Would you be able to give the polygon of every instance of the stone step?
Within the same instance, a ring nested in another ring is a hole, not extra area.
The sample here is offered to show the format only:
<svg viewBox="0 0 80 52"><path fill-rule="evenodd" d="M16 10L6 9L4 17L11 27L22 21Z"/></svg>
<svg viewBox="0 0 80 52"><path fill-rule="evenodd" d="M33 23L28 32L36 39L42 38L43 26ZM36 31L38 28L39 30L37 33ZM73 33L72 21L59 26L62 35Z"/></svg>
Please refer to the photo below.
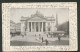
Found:
<svg viewBox="0 0 80 52"><path fill-rule="evenodd" d="M41 32L29 32L25 34L32 35L39 35L39 34L43 35L45 33Z"/></svg>

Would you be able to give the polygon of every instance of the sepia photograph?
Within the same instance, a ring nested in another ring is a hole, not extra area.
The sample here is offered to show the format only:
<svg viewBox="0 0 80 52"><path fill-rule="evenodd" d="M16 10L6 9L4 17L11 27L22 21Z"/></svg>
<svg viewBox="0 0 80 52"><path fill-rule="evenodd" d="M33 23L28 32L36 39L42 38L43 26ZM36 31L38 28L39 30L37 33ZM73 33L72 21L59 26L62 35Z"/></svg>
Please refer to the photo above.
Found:
<svg viewBox="0 0 80 52"><path fill-rule="evenodd" d="M10 41L10 45L13 46L33 46L31 45L35 46L38 45L36 46L40 45L38 46L49 45L69 45L69 9L67 8L41 8L37 9L31 8L21 8L23 9L18 8L14 9L16 8L11 8L10 11L10 37L11 35Z"/></svg>

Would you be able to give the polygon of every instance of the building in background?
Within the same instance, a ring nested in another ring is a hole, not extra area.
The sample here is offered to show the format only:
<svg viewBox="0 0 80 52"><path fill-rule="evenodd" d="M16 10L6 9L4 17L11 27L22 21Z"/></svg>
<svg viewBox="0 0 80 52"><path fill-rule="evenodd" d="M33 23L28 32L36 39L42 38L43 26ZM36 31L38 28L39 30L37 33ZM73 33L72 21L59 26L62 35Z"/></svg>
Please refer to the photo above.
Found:
<svg viewBox="0 0 80 52"><path fill-rule="evenodd" d="M16 33L16 23L11 20L10 21L10 32L11 34Z"/></svg>
<svg viewBox="0 0 80 52"><path fill-rule="evenodd" d="M68 36L69 34L69 21L64 22L63 24L59 25L58 26L57 30L60 31L65 31Z"/></svg>
<svg viewBox="0 0 80 52"><path fill-rule="evenodd" d="M21 33L21 23L17 23L16 26L16 33L19 34Z"/></svg>
<svg viewBox="0 0 80 52"><path fill-rule="evenodd" d="M47 32L52 32L57 31L57 26L56 28L57 21L56 20L57 18L53 16L49 17L46 17L43 15L38 11L36 11L36 13L31 15L30 17L23 17L22 15L21 20L21 34L26 34L24 33L28 34L29 33L33 34L40 33L38 34L42 33Z"/></svg>
<svg viewBox="0 0 80 52"><path fill-rule="evenodd" d="M15 23L14 21L10 20L10 33L12 36L16 35L20 35L21 31L21 23Z"/></svg>

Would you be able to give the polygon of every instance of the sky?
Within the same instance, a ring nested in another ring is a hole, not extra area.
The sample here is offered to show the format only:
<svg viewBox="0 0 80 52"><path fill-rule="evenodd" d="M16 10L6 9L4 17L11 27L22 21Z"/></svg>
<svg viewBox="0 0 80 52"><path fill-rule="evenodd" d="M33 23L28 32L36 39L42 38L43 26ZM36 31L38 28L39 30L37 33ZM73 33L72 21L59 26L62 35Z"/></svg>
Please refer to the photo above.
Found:
<svg viewBox="0 0 80 52"><path fill-rule="evenodd" d="M10 11L10 20L14 21L16 23L20 23L21 18L22 16L26 17L30 17L31 15L36 13L36 11L38 11L42 14L47 17L51 17L52 16L56 17L56 13L57 14L58 20L58 24L61 24L69 20L69 9L67 8L36 8L38 9L34 8L11 8Z"/></svg>

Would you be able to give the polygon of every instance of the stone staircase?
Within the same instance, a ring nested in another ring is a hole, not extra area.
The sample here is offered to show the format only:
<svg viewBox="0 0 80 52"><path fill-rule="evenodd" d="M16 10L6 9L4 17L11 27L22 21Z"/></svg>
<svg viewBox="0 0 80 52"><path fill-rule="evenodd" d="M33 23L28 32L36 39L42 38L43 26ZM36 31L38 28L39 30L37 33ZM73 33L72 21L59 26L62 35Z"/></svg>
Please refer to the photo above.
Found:
<svg viewBox="0 0 80 52"><path fill-rule="evenodd" d="M45 33L41 32L29 32L25 34L30 35L39 35L39 34L43 35Z"/></svg>

